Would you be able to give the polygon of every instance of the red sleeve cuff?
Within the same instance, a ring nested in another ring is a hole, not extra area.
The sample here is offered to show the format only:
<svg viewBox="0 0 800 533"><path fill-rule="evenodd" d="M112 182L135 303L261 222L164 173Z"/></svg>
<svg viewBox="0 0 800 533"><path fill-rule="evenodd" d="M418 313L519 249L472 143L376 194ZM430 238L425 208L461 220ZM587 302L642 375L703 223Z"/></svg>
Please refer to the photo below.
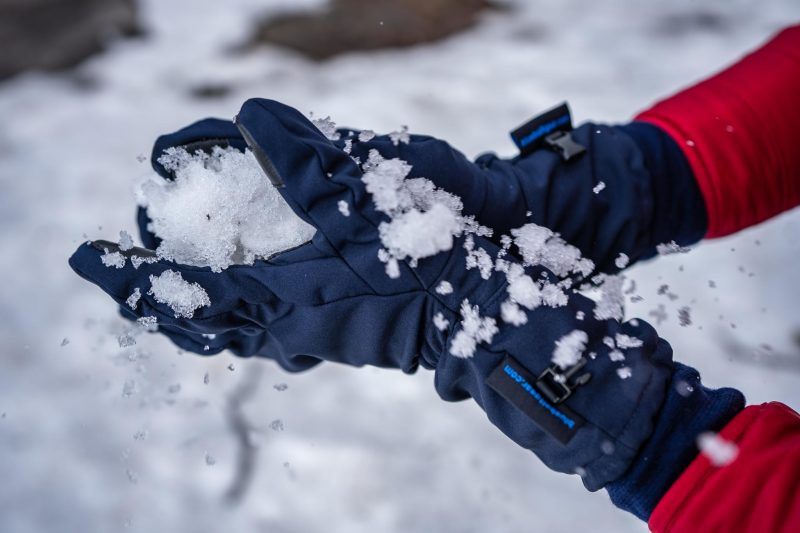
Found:
<svg viewBox="0 0 800 533"><path fill-rule="evenodd" d="M774 533L800 531L800 415L779 402L747 407L722 429L719 436L738 445L738 455L734 461L726 466L716 467L702 454L695 459L659 502L650 518L649 525L653 532L680 532L684 533L718 531L761 533Z"/></svg>
<svg viewBox="0 0 800 533"><path fill-rule="evenodd" d="M650 123L663 129L677 142L688 160L705 200L709 222L707 237L723 236L758 223L800 204L800 109L800 25L785 29L764 46L715 76L660 102L637 116L636 120Z"/></svg>

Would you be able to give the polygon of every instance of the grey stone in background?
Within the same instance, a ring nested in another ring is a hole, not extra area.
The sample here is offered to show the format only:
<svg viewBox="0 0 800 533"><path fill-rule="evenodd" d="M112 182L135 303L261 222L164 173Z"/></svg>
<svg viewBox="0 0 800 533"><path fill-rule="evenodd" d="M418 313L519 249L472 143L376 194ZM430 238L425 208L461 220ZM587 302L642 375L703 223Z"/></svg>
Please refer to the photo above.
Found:
<svg viewBox="0 0 800 533"><path fill-rule="evenodd" d="M290 14L269 18L259 23L255 32L246 48L261 44L272 44L293 49L312 59L323 60L348 52L412 46L437 40L464 30L476 24L480 12L501 7L491 0L332 0L324 11L305 14Z"/></svg>
<svg viewBox="0 0 800 533"><path fill-rule="evenodd" d="M102 50L110 38L117 36L133 36L141 33L138 22L135 0L0 0L0 80L30 69L59 69L74 66L89 56Z"/></svg>

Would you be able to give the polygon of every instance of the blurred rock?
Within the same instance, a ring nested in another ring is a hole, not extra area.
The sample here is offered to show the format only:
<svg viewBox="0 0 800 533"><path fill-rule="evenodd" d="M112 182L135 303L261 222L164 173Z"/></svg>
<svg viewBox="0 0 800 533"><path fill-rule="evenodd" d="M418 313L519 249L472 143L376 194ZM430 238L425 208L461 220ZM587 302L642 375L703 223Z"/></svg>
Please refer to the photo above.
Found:
<svg viewBox="0 0 800 533"><path fill-rule="evenodd" d="M467 29L477 22L478 15L485 10L501 8L489 0L332 0L326 10L307 14L290 14L266 19L259 24L252 38L246 47L267 43L285 47L295 50L312 59L323 60L346 52L405 47L434 41Z"/></svg>
<svg viewBox="0 0 800 533"><path fill-rule="evenodd" d="M121 35L126 36L141 34L137 19L137 8L134 0L0 0L0 80L29 69L59 69L74 66L89 56L102 50L110 38Z"/></svg>

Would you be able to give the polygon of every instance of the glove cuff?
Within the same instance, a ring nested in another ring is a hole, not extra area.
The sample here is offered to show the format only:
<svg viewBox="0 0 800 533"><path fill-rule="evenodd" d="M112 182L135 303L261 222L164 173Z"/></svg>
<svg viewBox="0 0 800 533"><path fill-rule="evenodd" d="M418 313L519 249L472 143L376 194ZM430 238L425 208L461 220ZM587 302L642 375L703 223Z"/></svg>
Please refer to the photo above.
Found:
<svg viewBox="0 0 800 533"><path fill-rule="evenodd" d="M655 421L654 430L624 475L605 486L612 501L616 506L629 512L646 521L661 498L673 483L695 458L699 452L696 443L697 436L704 431L718 431L744 408L744 396L737 389L727 388L712 390L701 385L699 373L695 369L676 362L664 403Z"/></svg>

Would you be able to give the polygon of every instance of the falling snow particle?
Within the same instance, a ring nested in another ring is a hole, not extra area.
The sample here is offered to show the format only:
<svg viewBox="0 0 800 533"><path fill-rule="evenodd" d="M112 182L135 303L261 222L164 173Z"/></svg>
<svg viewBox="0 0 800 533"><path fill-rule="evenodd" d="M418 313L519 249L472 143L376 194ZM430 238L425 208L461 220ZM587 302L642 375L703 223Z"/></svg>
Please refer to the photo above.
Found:
<svg viewBox="0 0 800 533"><path fill-rule="evenodd" d="M659 304L656 310L651 310L648 314L648 316L652 316L656 320L656 324L660 325L667 320L667 316L666 309L664 304Z"/></svg>
<svg viewBox="0 0 800 533"><path fill-rule="evenodd" d="M61 340L60 346L63 347L69 344L69 339L65 337L62 341Z"/></svg>
<svg viewBox="0 0 800 533"><path fill-rule="evenodd" d="M210 376L208 372L204 373L203 382L206 386L207 385L210 383Z"/></svg>
<svg viewBox="0 0 800 533"><path fill-rule="evenodd" d="M684 327L688 326L692 324L690 313L690 309L687 305L678 309L678 317L680 326Z"/></svg>
<svg viewBox="0 0 800 533"><path fill-rule="evenodd" d="M205 462L207 466L212 466L216 464L216 460L214 456L207 452L205 454Z"/></svg>
<svg viewBox="0 0 800 533"><path fill-rule="evenodd" d="M288 389L288 385L285 383L280 383L273 385L273 387L276 391L282 392Z"/></svg>
<svg viewBox="0 0 800 533"><path fill-rule="evenodd" d="M269 424L270 429L274 431L283 431L284 429L284 425L281 419L276 419Z"/></svg>
<svg viewBox="0 0 800 533"><path fill-rule="evenodd" d="M227 366L227 369L232 372L235 370L234 364L232 363Z"/></svg>
<svg viewBox="0 0 800 533"><path fill-rule="evenodd" d="M702 432L697 439L697 445L703 455L706 456L713 465L719 467L727 465L734 461L738 453L738 447L732 442L728 441L717 434L713 432Z"/></svg>

